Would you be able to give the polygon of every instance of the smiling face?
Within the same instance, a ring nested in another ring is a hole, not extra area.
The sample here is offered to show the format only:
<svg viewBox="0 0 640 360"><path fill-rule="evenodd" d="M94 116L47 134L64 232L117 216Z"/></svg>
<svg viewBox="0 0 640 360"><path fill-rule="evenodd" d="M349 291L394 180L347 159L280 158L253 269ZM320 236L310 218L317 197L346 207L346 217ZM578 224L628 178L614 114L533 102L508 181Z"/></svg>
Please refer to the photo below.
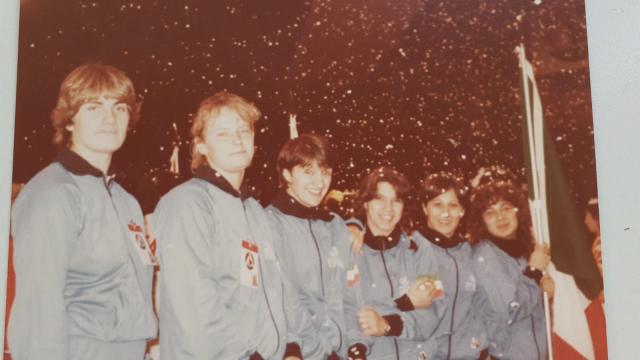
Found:
<svg viewBox="0 0 640 360"><path fill-rule="evenodd" d="M311 163L304 165L296 165L291 170L285 169L281 173L287 184L287 193L295 199L301 204L306 207L314 207L319 205L328 191L331 182L332 170L329 168L319 166L317 161L313 160Z"/></svg>
<svg viewBox="0 0 640 360"><path fill-rule="evenodd" d="M202 142L197 145L196 149L198 153L205 156L210 166L223 174L244 174L245 169L251 164L254 152L254 133L253 129L249 123L241 118L237 113L227 108L222 108L214 118L210 119L202 135Z"/></svg>
<svg viewBox="0 0 640 360"><path fill-rule="evenodd" d="M484 223L489 233L497 238L506 239L514 239L518 228L518 218L517 214L518 210L514 205L506 201L500 200L487 208L482 215Z"/></svg>
<svg viewBox="0 0 640 360"><path fill-rule="evenodd" d="M388 182L379 182L377 185L377 193L373 198L364 204L365 212L366 210L367 225L374 235L379 236L387 236L393 231L402 217L403 207L403 201L399 199L393 186Z"/></svg>
<svg viewBox="0 0 640 360"><path fill-rule="evenodd" d="M90 99L81 105L76 113L72 118L71 123L65 127L71 134L71 149L86 159L93 159L99 156L110 156L121 147L125 139L128 127L130 116L130 111L128 105L113 98L102 95L94 99Z"/></svg>
<svg viewBox="0 0 640 360"><path fill-rule="evenodd" d="M424 214L427 218L427 223L428 227L450 238L455 232L464 213L464 209L453 189L450 189L432 199L422 206Z"/></svg>

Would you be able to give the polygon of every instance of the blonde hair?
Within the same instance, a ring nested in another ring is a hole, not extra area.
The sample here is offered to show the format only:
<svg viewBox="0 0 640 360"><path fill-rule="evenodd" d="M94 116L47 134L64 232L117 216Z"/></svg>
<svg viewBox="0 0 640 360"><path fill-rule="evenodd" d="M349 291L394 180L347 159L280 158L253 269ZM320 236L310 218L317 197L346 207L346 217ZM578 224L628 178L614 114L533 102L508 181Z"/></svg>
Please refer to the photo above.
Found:
<svg viewBox="0 0 640 360"><path fill-rule="evenodd" d="M231 110L238 114L241 118L249 124L252 130L260 117L261 113L255 105L242 97L225 91L221 91L205 99L201 102L193 119L191 130L192 141L191 148L191 169L194 170L203 164L207 162L206 157L197 151L197 145L203 142L203 135L208 125L219 115L220 111L224 108Z"/></svg>
<svg viewBox="0 0 640 360"><path fill-rule="evenodd" d="M51 114L52 125L54 129L53 142L59 149L69 147L71 143L71 133L66 127L72 123L72 119L84 103L102 96L108 97L127 104L130 116L129 129L137 122L140 116L141 103L137 99L133 84L129 77L122 71L112 66L95 63L88 63L80 66L71 71L63 81L60 87L57 103Z"/></svg>

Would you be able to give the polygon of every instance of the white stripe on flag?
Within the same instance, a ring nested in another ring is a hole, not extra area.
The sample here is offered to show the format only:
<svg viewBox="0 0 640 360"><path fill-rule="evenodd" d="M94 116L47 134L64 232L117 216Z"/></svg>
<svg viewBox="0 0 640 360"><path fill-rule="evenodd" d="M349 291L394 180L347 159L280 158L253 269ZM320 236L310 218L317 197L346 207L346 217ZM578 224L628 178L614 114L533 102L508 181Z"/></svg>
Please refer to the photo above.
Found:
<svg viewBox="0 0 640 360"><path fill-rule="evenodd" d="M588 360L594 360L595 358L591 336L585 310L590 303L577 286L575 282L574 277L565 273L558 271L553 264L550 264L547 271L554 280L555 284L555 291L553 309L553 332L560 337Z"/></svg>

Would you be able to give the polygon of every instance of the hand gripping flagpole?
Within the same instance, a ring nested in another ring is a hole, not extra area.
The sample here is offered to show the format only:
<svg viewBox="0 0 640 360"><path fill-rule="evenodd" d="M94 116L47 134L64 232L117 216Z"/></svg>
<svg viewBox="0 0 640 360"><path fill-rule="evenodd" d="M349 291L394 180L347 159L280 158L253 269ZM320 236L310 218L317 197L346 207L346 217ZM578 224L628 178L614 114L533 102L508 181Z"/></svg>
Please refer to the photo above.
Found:
<svg viewBox="0 0 640 360"><path fill-rule="evenodd" d="M179 175L180 174L179 165L179 146L180 142L179 135L176 123L174 121L172 124L176 138L176 140L174 144L173 150L169 160L170 165L169 167L169 171L175 175Z"/></svg>
<svg viewBox="0 0 640 360"><path fill-rule="evenodd" d="M524 43L517 48L522 77L525 113L526 118L531 170L533 201L531 205L531 216L537 242L550 245L549 227L546 196L546 183L544 149L544 131L542 119L542 108L532 66L526 59ZM547 292L543 292L549 360L553 360L551 321L549 298ZM541 115L534 118L534 114Z"/></svg>
<svg viewBox="0 0 640 360"><path fill-rule="evenodd" d="M294 139L298 137L297 124L296 119L296 115L294 114L290 114L289 117L289 125L290 135L290 139Z"/></svg>

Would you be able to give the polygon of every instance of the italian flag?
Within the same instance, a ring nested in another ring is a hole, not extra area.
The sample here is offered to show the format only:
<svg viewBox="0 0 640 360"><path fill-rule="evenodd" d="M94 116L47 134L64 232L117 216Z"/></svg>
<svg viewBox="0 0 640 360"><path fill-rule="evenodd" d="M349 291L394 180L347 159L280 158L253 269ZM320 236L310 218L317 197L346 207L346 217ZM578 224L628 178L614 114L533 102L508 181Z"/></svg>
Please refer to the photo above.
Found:
<svg viewBox="0 0 640 360"><path fill-rule="evenodd" d="M550 244L552 262L546 272L555 280L555 294L553 299L549 302L545 293L545 305L547 312L548 341L552 344L549 359L582 359L595 360L606 359L606 336L602 299L598 296L603 288L602 279L590 250L588 238L582 222L583 215L578 212L569 191L567 182L553 143L544 124L542 106L534 75L533 66L527 61L524 46L518 47L519 62L522 76L521 91L523 107L523 140L533 228L537 241Z"/></svg>

